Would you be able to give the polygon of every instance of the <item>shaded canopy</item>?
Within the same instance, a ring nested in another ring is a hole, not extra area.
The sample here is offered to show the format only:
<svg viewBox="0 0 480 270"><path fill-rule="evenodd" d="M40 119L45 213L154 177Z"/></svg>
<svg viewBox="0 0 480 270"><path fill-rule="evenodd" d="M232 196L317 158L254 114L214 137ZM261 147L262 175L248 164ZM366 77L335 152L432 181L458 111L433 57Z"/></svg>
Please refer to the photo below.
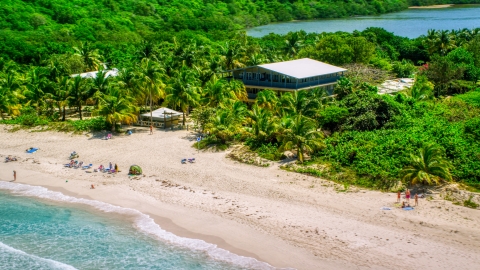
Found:
<svg viewBox="0 0 480 270"><path fill-rule="evenodd" d="M168 121L178 119L180 119L178 118L184 114L168 108L163 107L156 110L152 111L152 116L153 120L158 121L163 121L167 120ZM141 115L142 118L150 118L150 112Z"/></svg>

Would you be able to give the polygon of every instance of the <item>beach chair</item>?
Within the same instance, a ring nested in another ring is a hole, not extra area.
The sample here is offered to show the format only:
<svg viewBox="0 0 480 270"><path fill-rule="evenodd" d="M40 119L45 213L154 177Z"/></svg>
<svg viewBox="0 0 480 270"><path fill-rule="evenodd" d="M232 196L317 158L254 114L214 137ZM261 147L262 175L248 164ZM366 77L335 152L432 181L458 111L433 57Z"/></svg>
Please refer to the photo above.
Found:
<svg viewBox="0 0 480 270"><path fill-rule="evenodd" d="M195 162L195 158L190 158L187 160L191 163L194 163Z"/></svg>
<svg viewBox="0 0 480 270"><path fill-rule="evenodd" d="M187 159L182 159L181 162L182 164L186 164Z"/></svg>

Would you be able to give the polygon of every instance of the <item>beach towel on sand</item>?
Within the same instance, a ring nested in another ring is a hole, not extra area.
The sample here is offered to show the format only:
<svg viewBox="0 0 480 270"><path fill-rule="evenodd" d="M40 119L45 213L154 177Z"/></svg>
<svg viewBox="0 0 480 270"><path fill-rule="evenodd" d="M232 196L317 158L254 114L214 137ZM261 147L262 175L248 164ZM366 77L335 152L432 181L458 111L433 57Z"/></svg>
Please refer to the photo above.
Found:
<svg viewBox="0 0 480 270"><path fill-rule="evenodd" d="M387 207L382 207L381 210L391 210L391 208Z"/></svg>
<svg viewBox="0 0 480 270"><path fill-rule="evenodd" d="M408 211L410 210L414 210L414 208L413 207L406 207L404 208L401 209Z"/></svg>
<svg viewBox="0 0 480 270"><path fill-rule="evenodd" d="M32 148L26 151L26 152L30 154L34 153L39 149L37 148Z"/></svg>

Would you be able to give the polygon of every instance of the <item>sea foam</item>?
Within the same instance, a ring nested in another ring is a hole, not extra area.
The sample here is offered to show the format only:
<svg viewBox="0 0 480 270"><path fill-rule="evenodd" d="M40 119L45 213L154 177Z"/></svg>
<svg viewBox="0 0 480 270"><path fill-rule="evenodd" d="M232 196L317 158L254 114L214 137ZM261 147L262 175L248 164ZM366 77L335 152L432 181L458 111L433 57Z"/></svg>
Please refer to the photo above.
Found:
<svg viewBox="0 0 480 270"><path fill-rule="evenodd" d="M194 251L207 253L212 259L227 262L242 267L253 269L276 269L276 268L264 262L259 261L254 258L241 256L230 252L221 248L214 244L208 243L202 240L180 237L164 230L149 216L134 209L121 207L99 201L73 197L62 194L62 193L49 190L43 187L2 181L0 181L0 189L7 190L15 194L26 196L30 196L57 201L72 203L82 204L91 206L103 212L112 212L132 216L135 218L135 226L141 231L168 243L188 248Z"/></svg>
<svg viewBox="0 0 480 270"><path fill-rule="evenodd" d="M45 269L50 269L69 270L73 270L77 269L72 266L53 260L39 257L25 252L21 250L16 249L1 242L0 243L0 251L3 256L8 253L11 253L17 255L16 257L20 256L32 260L35 268L40 269L42 265L45 266ZM13 267L15 266L9 260L8 264ZM19 267L25 267L25 265L16 265Z"/></svg>

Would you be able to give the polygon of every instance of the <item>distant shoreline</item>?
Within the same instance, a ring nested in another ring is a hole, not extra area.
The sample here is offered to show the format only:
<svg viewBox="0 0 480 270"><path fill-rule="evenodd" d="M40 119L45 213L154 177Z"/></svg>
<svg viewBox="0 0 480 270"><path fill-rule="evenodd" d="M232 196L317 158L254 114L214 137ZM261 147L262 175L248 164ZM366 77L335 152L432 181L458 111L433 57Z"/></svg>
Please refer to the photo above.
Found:
<svg viewBox="0 0 480 270"><path fill-rule="evenodd" d="M443 4L441 5L437 5L421 6L410 6L409 9L435 9L448 8L454 6L454 4Z"/></svg>

